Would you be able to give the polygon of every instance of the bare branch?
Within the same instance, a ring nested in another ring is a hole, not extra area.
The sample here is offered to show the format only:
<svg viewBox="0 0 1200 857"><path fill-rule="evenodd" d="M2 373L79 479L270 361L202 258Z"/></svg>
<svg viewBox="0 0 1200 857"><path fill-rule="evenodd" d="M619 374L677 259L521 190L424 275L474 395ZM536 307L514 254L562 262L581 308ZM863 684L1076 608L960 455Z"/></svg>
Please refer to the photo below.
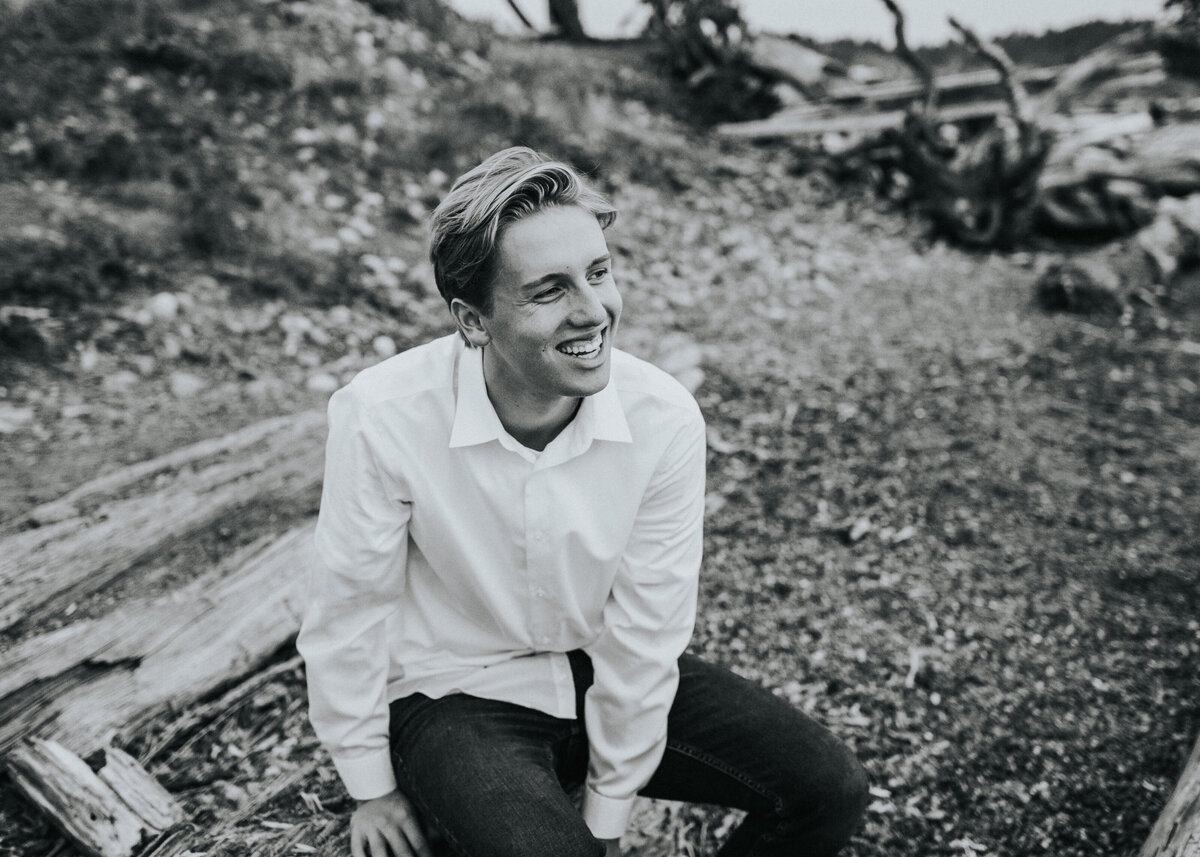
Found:
<svg viewBox="0 0 1200 857"><path fill-rule="evenodd" d="M905 21L903 13L895 0L881 0L892 14L895 22L896 53L914 72L922 84L924 96L923 110L928 115L932 115L936 109L937 101L937 93L932 72L929 68L908 46L905 34Z"/></svg>
<svg viewBox="0 0 1200 857"><path fill-rule="evenodd" d="M1027 122L1029 115L1028 97L1023 86L1017 78L1015 65L1001 47L995 43L983 41L973 30L965 26L952 16L947 19L951 26L960 34L967 45L987 60L999 73L1007 102L1014 120L1022 125Z"/></svg>
<svg viewBox="0 0 1200 857"><path fill-rule="evenodd" d="M508 0L508 4L510 7L520 20L524 26L531 30L535 30L537 29L531 22L523 12L515 0Z"/></svg>

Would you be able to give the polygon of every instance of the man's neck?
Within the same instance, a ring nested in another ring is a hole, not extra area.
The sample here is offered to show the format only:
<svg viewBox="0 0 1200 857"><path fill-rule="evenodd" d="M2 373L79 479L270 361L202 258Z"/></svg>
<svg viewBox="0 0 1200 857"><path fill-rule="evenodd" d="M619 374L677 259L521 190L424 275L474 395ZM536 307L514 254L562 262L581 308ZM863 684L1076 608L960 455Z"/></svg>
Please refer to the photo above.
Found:
<svg viewBox="0 0 1200 857"><path fill-rule="evenodd" d="M573 419L582 402L582 398L564 398L555 403L552 407L537 410L525 407L513 407L511 402L502 403L493 398L489 390L489 397L502 425L509 434L525 447L538 451L544 450L562 431Z"/></svg>

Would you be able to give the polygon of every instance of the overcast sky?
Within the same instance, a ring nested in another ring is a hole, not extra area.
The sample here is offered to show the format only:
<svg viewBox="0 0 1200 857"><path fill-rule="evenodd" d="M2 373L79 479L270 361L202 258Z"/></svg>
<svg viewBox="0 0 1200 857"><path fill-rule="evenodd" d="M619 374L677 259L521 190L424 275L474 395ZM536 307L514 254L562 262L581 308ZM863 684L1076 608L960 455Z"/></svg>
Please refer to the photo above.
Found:
<svg viewBox="0 0 1200 857"><path fill-rule="evenodd" d="M1152 18L1162 10L1162 0L899 0L907 18L906 33L913 44L940 43L953 35L945 22L950 14L987 37L1018 31L1035 33L1096 19L1118 20ZM892 20L880 0L741 0L743 15L755 29L800 33L824 40L845 36L891 43ZM636 0L579 0L584 26L595 36L619 35L623 23L628 34L644 13L645 4ZM470 16L491 18L501 24L513 24L516 20L506 0L450 0L451 5ZM517 0L519 7L538 24L545 24L545 0Z"/></svg>

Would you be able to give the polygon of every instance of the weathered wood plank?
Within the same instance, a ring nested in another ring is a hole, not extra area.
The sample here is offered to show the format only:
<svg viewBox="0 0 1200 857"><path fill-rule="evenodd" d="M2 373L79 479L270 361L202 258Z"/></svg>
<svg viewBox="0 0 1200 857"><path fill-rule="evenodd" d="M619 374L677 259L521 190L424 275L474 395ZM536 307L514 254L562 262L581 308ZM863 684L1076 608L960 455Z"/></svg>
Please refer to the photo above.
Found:
<svg viewBox="0 0 1200 857"><path fill-rule="evenodd" d="M105 763L97 774L143 822L147 830L156 833L164 832L185 819L183 809L170 793L135 760L121 749L109 746L105 751Z"/></svg>
<svg viewBox="0 0 1200 857"><path fill-rule="evenodd" d="M44 526L84 514L105 502L127 493L152 478L204 462L217 457L228 457L250 449L276 435L293 431L319 430L324 424L324 413L318 409L260 421L228 434L196 442L153 459L132 464L91 480L75 488L63 496L0 524L0 534L28 526Z"/></svg>
<svg viewBox="0 0 1200 857"><path fill-rule="evenodd" d="M902 126L907 113L904 109L879 112L846 112L831 116L813 116L811 112L781 113L767 119L749 122L730 123L717 126L717 133L724 136L754 139L808 135L822 135L828 133L869 134ZM988 101L947 107L937 110L937 122L950 123L1001 115L1008 111L1004 101Z"/></svg>
<svg viewBox="0 0 1200 857"><path fill-rule="evenodd" d="M27 735L53 738L83 756L107 745L114 731L132 731L166 707L183 707L222 683L252 670L298 631L313 524L309 523L294 529L233 568L224 566L203 575L169 596L126 603L109 614L21 642L0 653L0 691L0 753Z"/></svg>
<svg viewBox="0 0 1200 857"><path fill-rule="evenodd" d="M55 742L35 739L22 744L9 754L8 765L11 776L22 792L41 808L61 831L88 854L97 857L129 857L142 839L145 829L141 819L79 758Z"/></svg>
<svg viewBox="0 0 1200 857"><path fill-rule="evenodd" d="M320 483L325 418L317 411L260 425L131 468L81 487L54 504L68 516L44 526L18 532L0 541L0 631L33 616L42 605L56 605L88 595L160 551L164 545L203 529L231 510L265 497L300 493ZM120 497L153 476L153 486L147 491Z"/></svg>

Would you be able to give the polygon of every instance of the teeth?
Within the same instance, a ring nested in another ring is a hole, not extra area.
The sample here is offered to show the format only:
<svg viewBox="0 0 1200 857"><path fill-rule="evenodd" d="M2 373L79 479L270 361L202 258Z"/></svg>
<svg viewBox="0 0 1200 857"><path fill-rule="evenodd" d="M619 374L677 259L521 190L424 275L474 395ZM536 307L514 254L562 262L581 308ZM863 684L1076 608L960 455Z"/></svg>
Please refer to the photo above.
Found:
<svg viewBox="0 0 1200 857"><path fill-rule="evenodd" d="M602 343L602 335L598 333L591 338L561 345L557 348L562 352L572 356L586 356L598 351Z"/></svg>

